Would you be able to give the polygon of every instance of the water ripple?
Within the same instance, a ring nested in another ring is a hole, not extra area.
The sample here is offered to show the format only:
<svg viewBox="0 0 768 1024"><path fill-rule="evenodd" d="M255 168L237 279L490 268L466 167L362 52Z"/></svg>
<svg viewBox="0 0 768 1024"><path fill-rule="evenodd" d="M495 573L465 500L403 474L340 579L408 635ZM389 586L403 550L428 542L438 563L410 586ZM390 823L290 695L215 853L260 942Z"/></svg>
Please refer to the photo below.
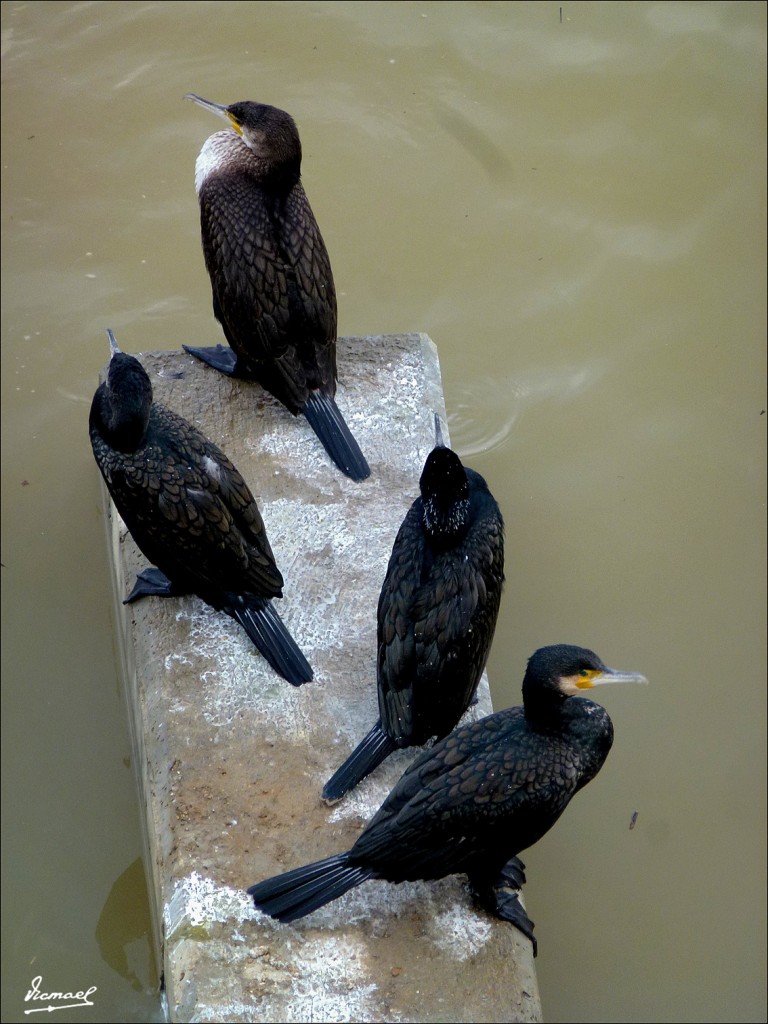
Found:
<svg viewBox="0 0 768 1024"><path fill-rule="evenodd" d="M527 408L552 399L570 400L594 385L603 375L605 368L596 359L591 362L533 369L525 376L479 377L459 389L451 404L454 411L449 417L451 444L464 457L494 450L505 444L511 435L514 424Z"/></svg>

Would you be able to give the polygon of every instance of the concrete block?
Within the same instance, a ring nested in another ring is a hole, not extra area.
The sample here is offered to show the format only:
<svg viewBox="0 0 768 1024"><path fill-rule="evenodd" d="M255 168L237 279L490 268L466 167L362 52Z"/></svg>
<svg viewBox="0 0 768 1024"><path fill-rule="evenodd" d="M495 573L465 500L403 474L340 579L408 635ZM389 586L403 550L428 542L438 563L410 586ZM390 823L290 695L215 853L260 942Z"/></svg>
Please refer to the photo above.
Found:
<svg viewBox="0 0 768 1024"><path fill-rule="evenodd" d="M109 504L118 627L146 829L148 877L171 1021L539 1021L540 1007L530 945L515 929L475 909L460 876L433 883L368 882L293 926L281 925L256 912L244 889L264 877L349 848L416 753L399 752L332 809L320 801L321 786L376 720L375 657L377 600L395 534L417 491L423 463L434 442L433 412L445 413L437 351L427 335L411 334L338 339L340 379L337 401L372 468L372 478L357 485L334 468L303 417L295 418L259 387L220 376L181 351L140 354L158 400L192 421L231 457L256 496L286 588L276 607L315 670L315 681L295 689L273 672L235 622L194 597L144 600L126 607L121 602L145 561ZM491 712L485 676L473 718Z"/></svg>

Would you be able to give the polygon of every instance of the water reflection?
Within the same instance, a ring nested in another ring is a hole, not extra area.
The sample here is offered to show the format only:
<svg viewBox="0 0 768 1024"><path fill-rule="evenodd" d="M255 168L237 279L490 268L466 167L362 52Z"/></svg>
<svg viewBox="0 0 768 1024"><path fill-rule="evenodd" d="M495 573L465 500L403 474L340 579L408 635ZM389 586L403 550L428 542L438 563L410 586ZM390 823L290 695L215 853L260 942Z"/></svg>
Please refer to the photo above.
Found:
<svg viewBox="0 0 768 1024"><path fill-rule="evenodd" d="M507 154L474 122L457 110L435 102L433 109L435 119L480 165L490 178L500 182L510 180L512 173L512 164Z"/></svg>
<svg viewBox="0 0 768 1024"><path fill-rule="evenodd" d="M95 936L104 961L119 975L127 980L135 991L149 994L158 991L158 977L151 940L152 929L146 879L141 858L137 858L117 879L111 889L98 920Z"/></svg>

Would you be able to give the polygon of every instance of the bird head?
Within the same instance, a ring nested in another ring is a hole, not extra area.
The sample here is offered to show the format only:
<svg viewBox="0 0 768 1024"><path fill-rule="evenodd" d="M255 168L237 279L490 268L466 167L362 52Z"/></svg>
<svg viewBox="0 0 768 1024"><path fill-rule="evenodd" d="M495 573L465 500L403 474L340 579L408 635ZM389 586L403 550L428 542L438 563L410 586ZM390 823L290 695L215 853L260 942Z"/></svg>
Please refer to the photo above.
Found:
<svg viewBox="0 0 768 1024"><path fill-rule="evenodd" d="M469 511L469 486L466 471L458 455L443 444L439 417L435 413L436 445L427 457L420 479L420 489L423 506L423 526L430 537L437 542L441 540L449 543L465 533Z"/></svg>
<svg viewBox="0 0 768 1024"><path fill-rule="evenodd" d="M556 704L595 686L611 683L647 683L646 677L639 673L608 668L593 651L572 645L554 645L538 649L529 660L523 683L523 696L526 710L535 707Z"/></svg>
<svg viewBox="0 0 768 1024"><path fill-rule="evenodd" d="M134 450L145 436L153 398L152 387L149 377L141 363L133 356L122 352L117 344L113 330L107 329L111 355L103 391L102 416L104 428L114 447L124 451Z"/></svg>
<svg viewBox="0 0 768 1024"><path fill-rule="evenodd" d="M240 101L227 106L206 100L192 93L187 93L185 98L223 118L254 154L269 167L293 168L297 181L300 169L302 152L298 130L294 120L287 112L270 105L249 101Z"/></svg>

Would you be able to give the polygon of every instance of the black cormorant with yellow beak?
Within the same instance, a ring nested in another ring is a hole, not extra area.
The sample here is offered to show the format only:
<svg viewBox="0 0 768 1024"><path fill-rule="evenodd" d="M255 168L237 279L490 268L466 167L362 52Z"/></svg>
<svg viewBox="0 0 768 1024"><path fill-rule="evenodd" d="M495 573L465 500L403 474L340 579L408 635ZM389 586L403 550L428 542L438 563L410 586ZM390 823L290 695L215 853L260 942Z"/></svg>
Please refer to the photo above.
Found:
<svg viewBox="0 0 768 1024"><path fill-rule="evenodd" d="M269 105L247 101L222 106L190 93L185 97L225 119L230 127L208 137L196 161L195 182L200 206L203 252L212 287L214 312L230 346L185 349L222 373L258 382L294 414L304 414L334 463L349 477L360 482L371 472L335 401L337 317L336 294L327 250L300 180L302 150L296 123L287 112Z"/></svg>
<svg viewBox="0 0 768 1024"><path fill-rule="evenodd" d="M477 903L495 916L512 923L535 944L533 924L516 895L525 880L524 867L516 855L538 841L554 825L575 794L592 780L604 763L613 743L613 725L603 706L578 695L598 683L647 682L642 675L608 669L594 652L567 644L541 648L530 658L523 683L523 706L510 708L459 728L421 753L401 778L367 827L348 851L268 879L248 889L257 908L280 921L291 922L327 904L368 879L395 881L438 879L454 873L466 874Z"/></svg>

